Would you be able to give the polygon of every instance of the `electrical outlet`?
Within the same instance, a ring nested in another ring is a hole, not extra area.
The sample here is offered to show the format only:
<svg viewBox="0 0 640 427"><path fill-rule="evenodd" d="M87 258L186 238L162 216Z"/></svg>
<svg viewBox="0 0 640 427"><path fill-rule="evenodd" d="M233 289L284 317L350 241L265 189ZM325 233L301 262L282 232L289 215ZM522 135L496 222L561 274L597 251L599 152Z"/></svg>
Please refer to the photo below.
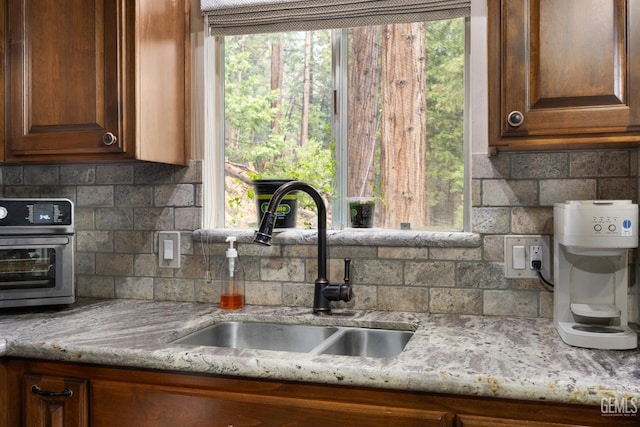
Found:
<svg viewBox="0 0 640 427"><path fill-rule="evenodd" d="M546 279L551 279L551 264L549 236L537 235L509 235L504 237L504 270L505 278L538 278L538 270L532 267L532 261L541 261L541 267L540 272Z"/></svg>
<svg viewBox="0 0 640 427"><path fill-rule="evenodd" d="M541 245L531 245L530 248L529 252L530 256L530 268L534 270L538 270L537 269L534 265L534 261L538 261L543 262L543 250Z"/></svg>

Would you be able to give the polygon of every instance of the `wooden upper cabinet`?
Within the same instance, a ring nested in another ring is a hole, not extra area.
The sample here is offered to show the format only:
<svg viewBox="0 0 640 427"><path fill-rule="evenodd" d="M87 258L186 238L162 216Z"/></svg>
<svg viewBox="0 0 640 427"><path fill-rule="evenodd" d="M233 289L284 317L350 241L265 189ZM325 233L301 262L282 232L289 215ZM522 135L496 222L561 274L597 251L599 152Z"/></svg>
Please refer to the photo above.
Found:
<svg viewBox="0 0 640 427"><path fill-rule="evenodd" d="M576 144L602 144L640 142L640 22L640 2L633 0L488 0L489 110L489 145L494 147L527 148L554 147Z"/></svg>
<svg viewBox="0 0 640 427"><path fill-rule="evenodd" d="M8 67L7 104L8 114L5 158L6 162L89 161L137 159L185 165L189 159L189 6L190 0L46 0L8 0Z"/></svg>

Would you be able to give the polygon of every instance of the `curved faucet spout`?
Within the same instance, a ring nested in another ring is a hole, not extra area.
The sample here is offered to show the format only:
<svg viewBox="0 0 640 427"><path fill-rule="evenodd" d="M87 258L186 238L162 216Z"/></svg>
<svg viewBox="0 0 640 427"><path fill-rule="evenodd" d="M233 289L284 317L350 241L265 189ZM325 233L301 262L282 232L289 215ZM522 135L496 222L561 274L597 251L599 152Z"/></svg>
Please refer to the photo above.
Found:
<svg viewBox="0 0 640 427"><path fill-rule="evenodd" d="M266 245L270 245L271 239L277 216L276 214L278 206L285 195L293 191L302 191L308 194L314 201L317 207L318 223L318 279L326 279L327 240L326 235L326 208L322 197L315 188L305 182L299 181L292 181L282 185L275 190L273 194L266 212L265 212L257 232L254 238L254 242Z"/></svg>
<svg viewBox="0 0 640 427"><path fill-rule="evenodd" d="M308 194L314 201L317 207L318 223L318 275L315 282L314 299L314 313L331 314L330 302L339 300L348 301L352 298L351 285L347 283L343 285L331 285L327 279L327 232L326 207L321 195L310 185L301 181L292 181L282 185L274 191L267 210L264 214L253 241L265 245L270 245L274 227L277 217L277 208L284 196L293 191L302 191ZM339 287L342 291L336 292L335 287ZM350 280L346 278L346 282Z"/></svg>

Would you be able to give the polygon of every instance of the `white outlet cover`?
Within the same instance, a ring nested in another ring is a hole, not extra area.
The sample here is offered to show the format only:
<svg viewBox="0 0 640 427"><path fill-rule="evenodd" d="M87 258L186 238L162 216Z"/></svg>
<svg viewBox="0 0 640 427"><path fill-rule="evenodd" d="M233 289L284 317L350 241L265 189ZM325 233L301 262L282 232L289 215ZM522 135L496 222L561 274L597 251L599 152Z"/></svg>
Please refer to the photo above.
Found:
<svg viewBox="0 0 640 427"><path fill-rule="evenodd" d="M160 268L170 268L177 269L181 267L180 232L176 231L162 231L158 233L158 262ZM170 259L164 258L170 253L171 257Z"/></svg>
<svg viewBox="0 0 640 427"><path fill-rule="evenodd" d="M530 246L542 246L542 265L541 274L548 280L552 280L551 271L551 266L550 237L547 235L508 235L504 237L504 270L505 278L526 279L524 278L538 279L538 271L531 269ZM513 250L513 246L524 246L525 250L525 269L514 269Z"/></svg>

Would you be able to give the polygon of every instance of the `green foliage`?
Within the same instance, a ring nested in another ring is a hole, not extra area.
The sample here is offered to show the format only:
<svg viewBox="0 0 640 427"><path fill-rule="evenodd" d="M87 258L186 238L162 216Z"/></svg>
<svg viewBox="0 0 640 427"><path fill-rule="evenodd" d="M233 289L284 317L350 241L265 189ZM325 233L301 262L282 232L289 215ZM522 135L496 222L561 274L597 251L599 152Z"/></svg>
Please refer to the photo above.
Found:
<svg viewBox="0 0 640 427"><path fill-rule="evenodd" d="M462 200L464 180L464 155L463 151L464 125L464 19L427 22L427 139L428 143L427 162L428 168L426 176L429 190L429 203L437 212L446 211L454 215L454 223L457 228L462 228ZM458 200L457 205L449 206L452 200Z"/></svg>

